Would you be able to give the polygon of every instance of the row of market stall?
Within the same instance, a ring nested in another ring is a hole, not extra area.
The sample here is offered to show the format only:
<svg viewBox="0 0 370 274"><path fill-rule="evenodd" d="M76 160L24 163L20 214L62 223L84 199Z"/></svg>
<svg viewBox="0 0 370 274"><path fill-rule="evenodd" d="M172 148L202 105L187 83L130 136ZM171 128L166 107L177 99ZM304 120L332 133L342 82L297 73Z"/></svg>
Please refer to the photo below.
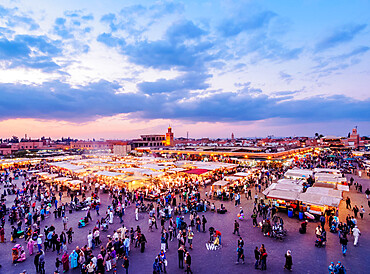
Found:
<svg viewBox="0 0 370 274"><path fill-rule="evenodd" d="M73 190L78 190L83 182L96 182L102 185L121 187L126 187L130 190L145 187L152 187L155 183L164 184L168 181L174 181L173 178L180 177L190 177L200 181L205 181L215 172L222 170L230 171L234 169L238 166L234 164L215 162L202 162L176 161L173 159L168 159L149 157L140 157L128 156L119 158L107 155L103 157L97 156L83 159L77 158L66 161L61 160L44 162L43 169L49 172L44 172L37 170L30 170L29 173L48 183L57 183Z"/></svg>
<svg viewBox="0 0 370 274"><path fill-rule="evenodd" d="M346 178L341 174L339 170L333 169L319 169L317 168L313 170L295 168L287 171L285 174L285 179L278 180L277 183L273 183L262 192L267 198L272 199L276 207L280 209L287 210L290 215L295 211L297 214L305 212L316 215L323 215L327 210L332 211L337 209L343 197L343 191L349 191L349 188ZM313 183L312 186L309 182L311 178Z"/></svg>

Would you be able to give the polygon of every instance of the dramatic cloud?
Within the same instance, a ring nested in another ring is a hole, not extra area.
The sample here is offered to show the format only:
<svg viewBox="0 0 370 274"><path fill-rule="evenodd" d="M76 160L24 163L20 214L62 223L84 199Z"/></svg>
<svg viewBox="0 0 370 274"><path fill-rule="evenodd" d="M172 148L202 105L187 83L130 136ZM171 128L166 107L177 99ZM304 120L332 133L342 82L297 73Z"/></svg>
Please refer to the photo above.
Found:
<svg viewBox="0 0 370 274"><path fill-rule="evenodd" d="M168 80L164 79L160 79L154 82L142 82L138 84L139 90L143 92L148 94L163 93L167 94L175 92L184 97L189 91L202 90L206 89L210 86L204 82L212 75L206 75L197 73L193 73L189 72L184 75Z"/></svg>
<svg viewBox="0 0 370 274"><path fill-rule="evenodd" d="M273 118L288 118L306 122L329 121L341 119L352 119L366 121L370 119L369 99L364 101L355 100L344 96L323 97L319 96L298 100L289 100L285 97L270 97L262 93L245 88L237 92L215 92L205 95L190 95L186 93L181 96L171 96L167 93L159 93L166 88L169 93L178 90L186 90L189 83L177 86L174 82L166 82L162 80L157 82L158 93L123 93L118 91L123 87L115 83L101 81L84 86L74 87L58 82L45 83L41 86L30 86L18 84L0 84L0 119L24 117L35 118L49 118L61 120L74 121L92 120L102 116L110 116L125 113L131 113L132 117L151 118L164 118L181 119L195 121L249 121ZM141 91L145 91L150 83L141 83ZM164 88L160 89L159 84L163 84ZM199 85L199 90L205 87ZM248 82L244 87L249 87ZM152 86L149 90L155 90Z"/></svg>
<svg viewBox="0 0 370 274"><path fill-rule="evenodd" d="M207 52L215 45L210 41L202 41L201 37L207 33L206 31L197 26L192 21L179 21L171 25L166 32L163 39L154 41L144 40L140 40L133 43L126 43L126 39L114 36L110 33L104 33L98 36L97 40L105 44L110 47L116 47L124 54L128 56L131 62L139 65L161 69L165 69L178 68L190 70L204 68L204 63L214 59L213 54Z"/></svg>

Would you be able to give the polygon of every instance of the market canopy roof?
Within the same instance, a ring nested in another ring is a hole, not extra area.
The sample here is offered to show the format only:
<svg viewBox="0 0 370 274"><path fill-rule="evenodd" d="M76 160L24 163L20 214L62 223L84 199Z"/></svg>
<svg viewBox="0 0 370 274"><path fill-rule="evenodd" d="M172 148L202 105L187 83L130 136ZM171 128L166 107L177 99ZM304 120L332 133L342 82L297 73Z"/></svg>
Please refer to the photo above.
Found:
<svg viewBox="0 0 370 274"><path fill-rule="evenodd" d="M125 174L116 172L104 171L100 171L94 174L101 176L114 177L125 176Z"/></svg>
<svg viewBox="0 0 370 274"><path fill-rule="evenodd" d="M86 171L79 166L74 165L68 162L57 162L49 164L52 166L58 167L60 168L69 170L73 172L82 172Z"/></svg>
<svg viewBox="0 0 370 274"><path fill-rule="evenodd" d="M58 177L53 179L56 181L60 181L61 182L73 180L71 178L67 177Z"/></svg>
<svg viewBox="0 0 370 274"><path fill-rule="evenodd" d="M84 182L81 180L72 180L67 182L71 184L77 184L75 185L80 184Z"/></svg>
<svg viewBox="0 0 370 274"><path fill-rule="evenodd" d="M308 188L306 192L307 193L318 195L323 195L327 196L336 197L342 199L342 191L324 187L317 187L313 186L313 187Z"/></svg>
<svg viewBox="0 0 370 274"><path fill-rule="evenodd" d="M200 175L208 172L211 170L205 169L193 169L189 170L183 171L184 173L191 174Z"/></svg>
<svg viewBox="0 0 370 274"><path fill-rule="evenodd" d="M161 166L153 164L144 164L146 165L142 165L141 167L147 169L156 170L154 171L163 170L167 167L164 166Z"/></svg>
<svg viewBox="0 0 370 274"><path fill-rule="evenodd" d="M335 174L339 174L341 173L340 170L336 169L324 168L315 168L314 171L314 173L324 173Z"/></svg>
<svg viewBox="0 0 370 274"><path fill-rule="evenodd" d="M267 188L262 192L265 196L270 196L270 192L274 190L275 195L280 192L275 192L277 190L287 192L292 192L299 193L303 192L303 180L279 179L276 183L273 183Z"/></svg>
<svg viewBox="0 0 370 274"><path fill-rule="evenodd" d="M349 186L347 185L337 184L337 189L343 191L347 191L348 193L349 190Z"/></svg>
<svg viewBox="0 0 370 274"><path fill-rule="evenodd" d="M228 181L220 180L216 182L212 185L214 186L218 186L222 187L227 185L231 183Z"/></svg>
<svg viewBox="0 0 370 274"><path fill-rule="evenodd" d="M321 206L325 206L338 207L340 203L341 199L336 197L322 195L320 194L310 193L306 192L306 193L300 193L297 200L303 202L301 203L317 205Z"/></svg>
<svg viewBox="0 0 370 274"><path fill-rule="evenodd" d="M315 181L318 182L333 182L331 183L347 182L347 180L346 178L341 176L342 175L334 174L322 173L318 173L316 174L315 175Z"/></svg>
<svg viewBox="0 0 370 274"><path fill-rule="evenodd" d="M250 175L250 173L242 172L238 172L232 175L235 175L233 176L246 177Z"/></svg>
<svg viewBox="0 0 370 274"><path fill-rule="evenodd" d="M186 170L187 169L179 168L173 168L166 171L169 172L181 172Z"/></svg>
<svg viewBox="0 0 370 274"><path fill-rule="evenodd" d="M47 172L38 172L37 175L43 176L47 175L51 175Z"/></svg>
<svg viewBox="0 0 370 274"><path fill-rule="evenodd" d="M51 178L55 178L59 176L58 174L46 174L42 176L45 176L43 177Z"/></svg>
<svg viewBox="0 0 370 274"><path fill-rule="evenodd" d="M277 189L273 189L269 191L268 195L266 195L267 198L284 200L295 201L296 201L300 193L299 192L289 191Z"/></svg>
<svg viewBox="0 0 370 274"><path fill-rule="evenodd" d="M231 181L240 180L242 179L242 177L234 176L225 176L224 179L227 180Z"/></svg>
<svg viewBox="0 0 370 274"><path fill-rule="evenodd" d="M288 178L291 177L307 178L313 175L313 172L311 170L305 169L301 169L295 168L287 171L284 175L284 176Z"/></svg>

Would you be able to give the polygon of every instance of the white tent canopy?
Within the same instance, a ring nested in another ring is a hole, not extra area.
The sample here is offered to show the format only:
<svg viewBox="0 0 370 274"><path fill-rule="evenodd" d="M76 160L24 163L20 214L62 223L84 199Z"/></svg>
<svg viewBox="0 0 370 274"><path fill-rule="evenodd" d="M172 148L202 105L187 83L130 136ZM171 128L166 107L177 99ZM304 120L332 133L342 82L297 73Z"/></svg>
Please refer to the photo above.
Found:
<svg viewBox="0 0 370 274"><path fill-rule="evenodd" d="M336 174L340 175L341 174L340 170L336 169L324 168L315 168L314 171L314 173L332 174Z"/></svg>
<svg viewBox="0 0 370 274"><path fill-rule="evenodd" d="M334 197L342 199L342 191L324 187L311 187L307 189L306 193L320 195L322 195Z"/></svg>
<svg viewBox="0 0 370 274"><path fill-rule="evenodd" d="M215 186L223 187L229 184L231 183L228 181L220 180L216 182L212 185Z"/></svg>
<svg viewBox="0 0 370 274"><path fill-rule="evenodd" d="M125 176L125 174L116 172L104 171L100 171L94 174L101 176L114 177Z"/></svg>
<svg viewBox="0 0 370 274"><path fill-rule="evenodd" d="M298 201L301 201L302 203L315 205L324 206L338 207L340 203L341 199L341 198L330 196L320 195L322 194L309 193L305 192L307 193L301 193L298 197Z"/></svg>
<svg viewBox="0 0 370 274"><path fill-rule="evenodd" d="M250 173L244 172L238 172L232 175L235 175L233 176L243 177L247 177L251 174Z"/></svg>
<svg viewBox="0 0 370 274"><path fill-rule="evenodd" d="M287 178L307 178L313 175L313 172L311 170L307 169L302 169L294 168L289 170L283 175Z"/></svg>
<svg viewBox="0 0 370 274"><path fill-rule="evenodd" d="M55 181L63 182L73 180L71 178L67 177L57 177L59 178L54 178L54 182Z"/></svg>
<svg viewBox="0 0 370 274"><path fill-rule="evenodd" d="M276 199L286 200L291 201L296 201L300 193L298 192L281 190L279 189L274 189L269 191L268 195L266 195L267 198Z"/></svg>

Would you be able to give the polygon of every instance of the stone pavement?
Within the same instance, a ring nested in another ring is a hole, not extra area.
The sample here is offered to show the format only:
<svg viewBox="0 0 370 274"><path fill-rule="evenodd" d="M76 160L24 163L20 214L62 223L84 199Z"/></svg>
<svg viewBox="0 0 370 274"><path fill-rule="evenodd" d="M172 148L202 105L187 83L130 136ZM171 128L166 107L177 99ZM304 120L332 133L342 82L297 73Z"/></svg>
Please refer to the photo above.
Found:
<svg viewBox="0 0 370 274"><path fill-rule="evenodd" d="M283 270L285 259L284 255L289 248L292 252L293 260L293 273L327 273L327 268L331 261L342 261L348 273L369 273L370 232L369 219L366 196L351 189L349 195L352 201L352 205L363 205L367 211L363 220L358 219L358 226L362 233L358 247L353 247L353 236L349 237L349 241L347 256L343 257L341 253L341 248L337 234L327 233L327 246L320 249L314 246L315 237L314 232L317 223L309 223L307 233L302 235L297 232L301 221L295 218L289 219L286 213L278 213L284 220L284 225L288 232L287 238L282 242L263 236L259 228L253 228L250 217L253 205L251 200L246 200L243 196L241 205L245 213L245 220L240 221L240 232L245 242L244 252L246 264L235 265L237 242L238 236L232 234L234 221L239 210L239 206L234 208L234 202L223 202L228 211L225 215L208 212L204 213L208 221L207 228L212 226L221 231L222 235L222 248L218 250L207 250L205 245L209 237L209 233L201 233L195 232L193 243L193 250L189 251L192 256L192 269L194 273L259 273L261 270L254 270L254 256L253 251L255 247L264 244L267 250L267 273L284 273L289 271ZM147 248L143 254L136 248L131 247L129 273L152 273L152 265L155 257L160 250L160 229L148 233L147 214L140 213L139 221L135 221L134 208L132 204L126 211L124 218L125 226L129 228L140 226L148 241ZM11 249L14 244L8 240L5 244L1 244L0 273L13 273L17 274L26 269L30 273L35 273L33 262L34 255L30 257L26 251L27 257L26 261L15 266L11 264ZM73 243L67 247L69 253L77 246L83 246L87 244L88 229L92 229L97 217L96 213L92 211L93 222L84 228L77 228L77 220L86 215L85 210L71 213L66 212L69 219L69 226L72 226L75 233ZM169 249L166 254L168 262L167 273L184 273L178 268L177 251L177 240L169 243ZM46 273L54 273L56 252L46 251ZM42 229L47 225L54 224L59 235L62 229L62 219L55 219L53 215L41 224ZM106 243L106 235L112 235L114 229L120 228L119 219L115 217L113 225L109 226L108 232L101 232L101 239ZM102 207L100 211L102 215L109 203L109 198L107 194L101 194ZM345 201L340 204L340 219L344 220L349 211L345 209ZM353 177L363 185L363 191L370 186L370 180ZM6 227L6 238L10 240L10 224L7 220ZM117 273L125 273L119 260ZM7 196L8 206L15 196ZM16 241L26 247L23 238ZM79 273L78 269L68 271L70 273ZM220 201L215 201L216 207L220 206ZM184 218L189 223L188 213ZM95 249L94 254L98 254L99 249ZM254 196L254 188L251 195Z"/></svg>

